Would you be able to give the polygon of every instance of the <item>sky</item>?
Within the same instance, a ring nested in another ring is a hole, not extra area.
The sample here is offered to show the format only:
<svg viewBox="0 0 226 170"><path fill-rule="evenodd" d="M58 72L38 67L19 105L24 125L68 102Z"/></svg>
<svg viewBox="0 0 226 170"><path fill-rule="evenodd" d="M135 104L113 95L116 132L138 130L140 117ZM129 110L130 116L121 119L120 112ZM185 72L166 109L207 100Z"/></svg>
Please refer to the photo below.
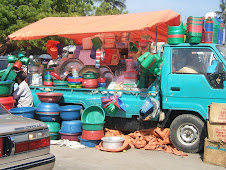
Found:
<svg viewBox="0 0 226 170"><path fill-rule="evenodd" d="M220 0L126 0L127 11L130 13L149 12L154 11L165 10L170 9L180 14L181 18L184 22L189 16L195 16L200 17L205 16L206 12L211 12L220 11L219 4L220 6Z"/></svg>

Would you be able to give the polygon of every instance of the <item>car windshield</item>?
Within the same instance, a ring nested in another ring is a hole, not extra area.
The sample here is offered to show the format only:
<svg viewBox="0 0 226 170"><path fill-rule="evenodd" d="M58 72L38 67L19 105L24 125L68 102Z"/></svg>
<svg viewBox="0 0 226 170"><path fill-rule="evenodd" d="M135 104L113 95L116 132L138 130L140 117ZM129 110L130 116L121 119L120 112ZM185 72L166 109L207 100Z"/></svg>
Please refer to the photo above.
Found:
<svg viewBox="0 0 226 170"><path fill-rule="evenodd" d="M218 45L216 46L219 51L226 61L226 47L221 45Z"/></svg>
<svg viewBox="0 0 226 170"><path fill-rule="evenodd" d="M0 103L0 115L5 114L6 114L8 113L4 110L2 105Z"/></svg>

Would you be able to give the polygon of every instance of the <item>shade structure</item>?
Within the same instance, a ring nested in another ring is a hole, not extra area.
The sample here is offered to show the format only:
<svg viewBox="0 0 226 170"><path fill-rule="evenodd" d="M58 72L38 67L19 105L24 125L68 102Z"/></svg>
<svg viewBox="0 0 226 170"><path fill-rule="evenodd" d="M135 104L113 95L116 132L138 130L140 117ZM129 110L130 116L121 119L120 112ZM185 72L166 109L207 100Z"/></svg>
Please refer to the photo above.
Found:
<svg viewBox="0 0 226 170"><path fill-rule="evenodd" d="M168 26L176 26L180 24L180 15L171 10L163 10L161 11L148 12L140 13L136 13L115 15L93 16L71 17L48 17L31 24L9 35L8 37L13 40L27 40L38 39L43 38L49 36L59 36L72 39L77 43L81 43L83 38L90 37L102 33L113 33L116 35L125 32L129 32L132 40L139 39L141 35L150 35L154 40L156 37L156 27L157 29L157 35L158 41L167 42L167 34Z"/></svg>

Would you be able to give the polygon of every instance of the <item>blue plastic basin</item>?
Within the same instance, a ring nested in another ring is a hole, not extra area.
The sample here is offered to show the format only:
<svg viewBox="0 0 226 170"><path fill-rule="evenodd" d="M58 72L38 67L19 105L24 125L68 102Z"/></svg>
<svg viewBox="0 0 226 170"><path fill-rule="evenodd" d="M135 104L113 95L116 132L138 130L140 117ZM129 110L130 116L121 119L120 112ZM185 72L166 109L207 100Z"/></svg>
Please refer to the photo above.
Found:
<svg viewBox="0 0 226 170"><path fill-rule="evenodd" d="M21 117L31 118L33 119L35 115L35 109L32 107L21 107L17 108L14 108L9 110L9 112L17 116L23 116Z"/></svg>
<svg viewBox="0 0 226 170"><path fill-rule="evenodd" d="M94 147L100 143L102 141L100 140L86 140L81 138L81 136L78 137L81 144L86 146L89 147Z"/></svg>
<svg viewBox="0 0 226 170"><path fill-rule="evenodd" d="M61 106L60 109L60 115L63 120L68 120L66 121L74 120L78 119L80 116L80 111L82 108L82 106L78 105L70 105L66 106Z"/></svg>
<svg viewBox="0 0 226 170"><path fill-rule="evenodd" d="M82 132L82 130L81 125L82 127L81 122L80 120L73 120L71 121L62 121L61 128L60 132L63 133L70 133L70 134L74 133L78 133Z"/></svg>
<svg viewBox="0 0 226 170"><path fill-rule="evenodd" d="M44 122L59 122L60 120L60 116L58 115L52 115L42 114L38 114L39 119Z"/></svg>
<svg viewBox="0 0 226 170"><path fill-rule="evenodd" d="M42 102L40 103L39 103L36 109L36 113L39 114L57 114L55 115L59 114L59 112L60 108L58 104L54 103L48 103Z"/></svg>

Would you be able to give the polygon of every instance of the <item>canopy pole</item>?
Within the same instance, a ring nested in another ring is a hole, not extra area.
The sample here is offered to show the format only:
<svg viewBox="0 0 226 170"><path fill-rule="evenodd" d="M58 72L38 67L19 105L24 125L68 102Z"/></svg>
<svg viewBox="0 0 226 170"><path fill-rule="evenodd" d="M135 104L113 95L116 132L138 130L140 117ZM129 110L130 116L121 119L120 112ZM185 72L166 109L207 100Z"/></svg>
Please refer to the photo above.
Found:
<svg viewBox="0 0 226 170"><path fill-rule="evenodd" d="M156 27L156 54L157 52L157 25Z"/></svg>

